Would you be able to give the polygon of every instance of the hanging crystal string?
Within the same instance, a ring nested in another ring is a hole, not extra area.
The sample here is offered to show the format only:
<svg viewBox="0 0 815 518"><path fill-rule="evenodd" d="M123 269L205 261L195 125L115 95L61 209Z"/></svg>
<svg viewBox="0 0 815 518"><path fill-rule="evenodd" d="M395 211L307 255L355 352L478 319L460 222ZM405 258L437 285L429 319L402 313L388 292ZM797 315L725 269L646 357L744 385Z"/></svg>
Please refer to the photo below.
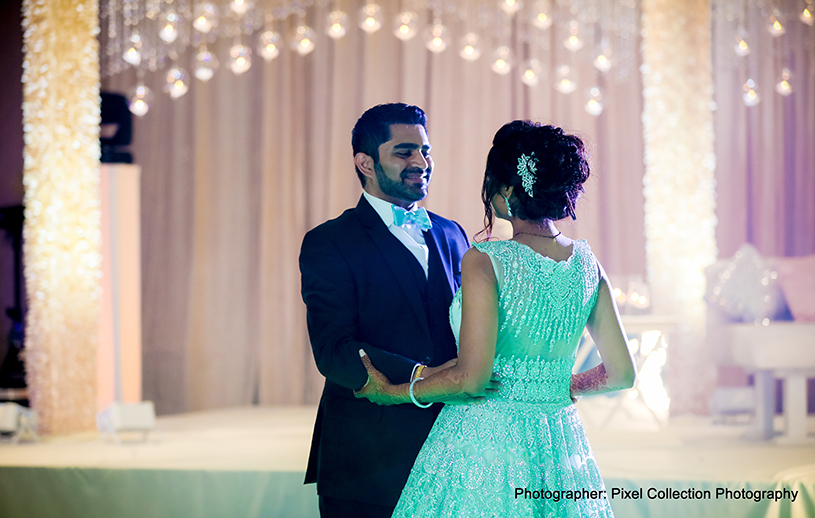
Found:
<svg viewBox="0 0 815 518"><path fill-rule="evenodd" d="M265 14L264 27L258 39L258 52L264 60L268 62L276 58L280 52L280 43L281 37L280 32L276 31L274 26L276 19L274 12L269 9Z"/></svg>
<svg viewBox="0 0 815 518"><path fill-rule="evenodd" d="M306 22L306 10L305 5L295 2L292 8L297 17L298 24L295 30L295 35L291 42L291 48L300 55L304 56L312 52L315 47L314 33L312 29Z"/></svg>
<svg viewBox="0 0 815 518"><path fill-rule="evenodd" d="M331 10L327 18L325 32L332 39L337 40L343 37L347 34L349 27L348 15L341 9L339 0L333 0Z"/></svg>
<svg viewBox="0 0 815 518"><path fill-rule="evenodd" d="M572 66L572 57L573 53L563 44L571 34L571 27L569 23L556 23L553 29L555 29L553 36L554 41L553 54L555 66L555 77L554 88L562 94L567 95L571 93L576 89L578 85L576 77L577 73ZM571 21L571 13L563 15L564 21L568 20Z"/></svg>
<svg viewBox="0 0 815 518"><path fill-rule="evenodd" d="M404 0L401 5L401 9L399 13L393 21L393 34L399 39L403 41L408 41L415 37L419 30L420 22L416 0Z"/></svg>
<svg viewBox="0 0 815 518"><path fill-rule="evenodd" d="M775 54L779 56L780 69L777 83L775 85L775 90L780 96L787 97L793 93L792 82L791 84L792 75L789 68L790 56L790 51L789 46L790 36L773 38L776 49ZM791 25L790 29L796 32L796 27Z"/></svg>
<svg viewBox="0 0 815 518"><path fill-rule="evenodd" d="M751 50L750 45L751 41L748 41L748 33L746 29L747 7L747 0L742 0L739 2L738 15L738 24L737 28L736 41L734 49L736 56L740 57L744 57L750 54Z"/></svg>
<svg viewBox="0 0 815 518"><path fill-rule="evenodd" d="M233 40L233 44L230 50L229 68L234 74L239 75L244 73L250 69L252 64L252 52L250 47L243 44L243 26L242 28L243 15L251 8L251 4L250 0L232 0L229 5L230 12L224 21L226 26L226 29Z"/></svg>
<svg viewBox="0 0 815 518"><path fill-rule="evenodd" d="M806 4L803 8L799 15L799 20L805 24L809 26L815 25L815 0L806 0Z"/></svg>
<svg viewBox="0 0 815 518"><path fill-rule="evenodd" d="M432 21L425 30L424 39L425 37L425 47L430 51L434 53L441 53L450 45L450 31L448 27L443 24L443 6L441 1L431 0L428 4L428 9L432 14Z"/></svg>
<svg viewBox="0 0 815 518"><path fill-rule="evenodd" d="M516 21L521 37L524 61L521 66L520 71L520 80L526 85L531 88L537 86L540 82L543 69L541 62L538 57L535 33L537 29L531 22L531 16L517 16Z"/></svg>
<svg viewBox="0 0 815 518"><path fill-rule="evenodd" d="M594 32L593 43L590 47L594 49L592 55L596 56L592 63L596 71L593 75L594 81L585 92L585 99L584 110L591 115L595 116L599 116L602 112L604 108L602 101L602 92L605 73L611 68L611 54L605 32L603 13L598 12L598 16L596 16L592 25Z"/></svg>
<svg viewBox="0 0 815 518"><path fill-rule="evenodd" d="M618 65L615 69L615 79L617 83L626 83L630 78L637 51L635 37L638 31L637 3L636 0L621 0L614 3L614 22L616 26L616 43L615 48L617 49L619 58Z"/></svg>
<svg viewBox="0 0 815 518"><path fill-rule="evenodd" d="M554 14L551 0L537 0L534 4L530 14L532 23L536 30L533 30L533 43L539 50L542 56L550 56L549 61L549 66L544 67L542 73L546 72L546 79L545 84L552 86L550 70L551 71L554 61L551 57L551 41L554 31L551 27L554 19Z"/></svg>
<svg viewBox="0 0 815 518"><path fill-rule="evenodd" d="M501 13L496 17L493 29L494 40L498 46L492 54L490 67L492 71L500 75L505 75L509 73L514 65L514 58L509 39L510 27L511 19L509 14L505 13Z"/></svg>
<svg viewBox="0 0 815 518"><path fill-rule="evenodd" d="M459 11L461 31L463 34L460 41L458 53L461 58L471 62L478 60L481 55L481 48L480 37L477 28L477 24L478 20L475 7L471 4L465 4L463 9Z"/></svg>
<svg viewBox="0 0 815 518"><path fill-rule="evenodd" d="M609 24L611 19L610 4L603 1L600 5L597 18L595 22L595 38L596 50L593 62L594 67L599 71L603 73L607 72L612 68L613 51L609 34Z"/></svg>
<svg viewBox="0 0 815 518"><path fill-rule="evenodd" d="M761 98L757 83L755 79L757 70L757 66L756 62L758 58L755 54L749 53L745 56L744 65L744 75L746 75L746 80L742 87L743 91L742 98L745 105L749 107L754 106L760 103ZM755 17L750 16L749 4L745 1L745 8L746 28L749 34L755 34L756 25Z"/></svg>

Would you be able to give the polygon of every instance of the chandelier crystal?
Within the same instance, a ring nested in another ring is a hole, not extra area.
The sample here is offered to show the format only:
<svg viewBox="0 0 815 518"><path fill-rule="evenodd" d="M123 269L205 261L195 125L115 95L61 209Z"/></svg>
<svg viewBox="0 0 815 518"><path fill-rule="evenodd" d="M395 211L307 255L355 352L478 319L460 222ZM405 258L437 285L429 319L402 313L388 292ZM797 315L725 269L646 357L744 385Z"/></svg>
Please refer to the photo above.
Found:
<svg viewBox="0 0 815 518"><path fill-rule="evenodd" d="M403 41L407 41L413 38L418 33L419 27L419 17L417 13L410 11L404 11L395 17L393 24L393 34L399 39Z"/></svg>
<svg viewBox="0 0 815 518"><path fill-rule="evenodd" d="M360 9L359 22L359 27L368 34L371 34L379 30L382 26L382 15L380 6L375 3L368 3Z"/></svg>
<svg viewBox="0 0 815 518"><path fill-rule="evenodd" d="M607 72L612 68L611 50L607 48L600 51L596 57L593 62L594 67L598 70L602 72Z"/></svg>
<svg viewBox="0 0 815 518"><path fill-rule="evenodd" d="M178 38L178 25L180 18L178 14L173 10L171 9L163 14L163 25L159 32L159 38L166 43L172 43Z"/></svg>
<svg viewBox="0 0 815 518"><path fill-rule="evenodd" d="M306 55L312 52L315 48L313 30L309 27L305 25L301 25L296 28L294 37L291 42L291 48L302 56Z"/></svg>
<svg viewBox="0 0 815 518"><path fill-rule="evenodd" d="M570 34L563 43L564 47L573 52L580 50L584 46L584 42L579 38L578 33L579 27L577 21L573 20L570 23Z"/></svg>
<svg viewBox="0 0 815 518"><path fill-rule="evenodd" d="M230 10L231 10L236 14L240 16L244 15L245 13L253 7L253 3L249 0L232 0L229 5Z"/></svg>
<svg viewBox="0 0 815 518"><path fill-rule="evenodd" d="M128 107L131 112L138 117L142 117L148 113L150 109L153 96L152 92L141 80L137 85L130 90L128 94Z"/></svg>
<svg viewBox="0 0 815 518"><path fill-rule="evenodd" d="M512 16L523 8L523 3L519 0L500 0L499 4L501 8L507 15Z"/></svg>
<svg viewBox="0 0 815 518"><path fill-rule="evenodd" d="M481 53L479 42L479 38L477 34L473 32L469 32L462 39L461 47L459 54L462 58L468 61L475 61L480 57Z"/></svg>
<svg viewBox="0 0 815 518"><path fill-rule="evenodd" d="M533 87L538 85L542 68L539 60L533 58L525 61L521 67L521 80L526 86Z"/></svg>
<svg viewBox="0 0 815 518"><path fill-rule="evenodd" d="M189 89L189 81L187 73L182 67L174 66L168 70L165 76L164 91L170 95L174 100L186 94Z"/></svg>
<svg viewBox="0 0 815 518"><path fill-rule="evenodd" d="M509 73L513 65L512 50L507 46L501 46L497 48L493 54L493 58L491 66L492 71L500 75L505 75Z"/></svg>
<svg viewBox="0 0 815 518"><path fill-rule="evenodd" d="M217 28L218 24L219 9L213 4L208 2L206 3L197 4L194 10L193 28L202 33L208 33L213 29Z"/></svg>
<svg viewBox="0 0 815 518"><path fill-rule="evenodd" d="M204 82L209 81L213 76L219 64L216 56L208 51L205 45L202 45L197 54L196 53L194 74L196 78Z"/></svg>
<svg viewBox="0 0 815 518"><path fill-rule="evenodd" d="M141 50L142 44L141 39L138 33L134 31L131 35L128 47L126 49L123 54L123 60L128 63L134 66L138 66L141 62Z"/></svg>
<svg viewBox="0 0 815 518"><path fill-rule="evenodd" d="M782 69L781 78L779 82L775 85L775 89L777 93L785 97L790 95L794 92L790 83L791 75L790 70L786 68Z"/></svg>
<svg viewBox="0 0 815 518"><path fill-rule="evenodd" d="M341 11L332 11L328 16L326 30L326 34L333 39L338 40L347 34L348 28L348 18L347 14Z"/></svg>
<svg viewBox="0 0 815 518"><path fill-rule="evenodd" d="M587 101L584 107L585 111L591 115L598 116L603 112L602 96L599 87L595 86L587 90Z"/></svg>
<svg viewBox="0 0 815 518"><path fill-rule="evenodd" d="M784 27L778 18L778 16L774 14L770 18L767 28L768 32L774 37L778 37L783 35L786 31Z"/></svg>
<svg viewBox="0 0 815 518"><path fill-rule="evenodd" d="M443 52L449 44L450 40L450 36L449 31L438 19L435 23L427 28L425 38L425 47L432 52L437 53Z"/></svg>
<svg viewBox="0 0 815 518"><path fill-rule="evenodd" d="M235 75L240 75L247 71L251 68L251 49L248 47L241 44L235 44L230 49L230 54L229 67Z"/></svg>
<svg viewBox="0 0 815 518"><path fill-rule="evenodd" d="M280 52L279 46L280 34L277 32L272 30L268 30L261 33L259 39L257 48L258 52L265 61L270 61L276 58Z"/></svg>
<svg viewBox="0 0 815 518"><path fill-rule="evenodd" d="M756 84L753 79L748 79L743 86L744 93L743 96L743 101L746 106L751 107L755 106L759 104L761 100L760 96L758 93Z"/></svg>
<svg viewBox="0 0 815 518"><path fill-rule="evenodd" d="M815 24L815 20L813 17L812 5L811 4L805 7L799 16L799 20L807 25L812 26Z"/></svg>
<svg viewBox="0 0 815 518"><path fill-rule="evenodd" d="M556 81L554 85L555 89L564 94L570 94L577 88L577 84L573 79L573 75L569 66L567 65L562 65L557 69L556 76Z"/></svg>
<svg viewBox="0 0 815 518"><path fill-rule="evenodd" d="M551 8L551 3L547 0L538 0L535 5L532 21L533 25L538 28L544 30L549 28L553 22L553 18Z"/></svg>

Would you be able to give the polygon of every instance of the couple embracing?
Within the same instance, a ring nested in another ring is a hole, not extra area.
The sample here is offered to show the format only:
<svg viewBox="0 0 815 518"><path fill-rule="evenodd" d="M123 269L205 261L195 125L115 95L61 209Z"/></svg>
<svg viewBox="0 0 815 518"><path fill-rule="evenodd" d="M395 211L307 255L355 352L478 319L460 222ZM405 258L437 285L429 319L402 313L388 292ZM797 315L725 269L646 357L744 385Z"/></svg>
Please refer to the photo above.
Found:
<svg viewBox="0 0 815 518"><path fill-rule="evenodd" d="M496 133L488 156L482 191L488 238L496 217L512 223L513 239L470 244L461 226L415 205L427 195L433 167L425 113L419 108L401 103L373 106L360 117L351 133L354 162L364 192L356 207L306 233L301 249L300 264L309 335L317 367L326 378L317 416L305 483L317 482L321 517L516 516L613 516L607 498L599 497L603 482L572 400L578 396L630 387L636 376L607 277L585 241L571 240L556 229L555 221L575 216L576 204L590 171L583 141L556 128L526 121L509 122ZM587 372L571 375L578 342L586 326L595 340L603 363ZM573 500L525 498L529 494L582 489L593 497Z"/></svg>

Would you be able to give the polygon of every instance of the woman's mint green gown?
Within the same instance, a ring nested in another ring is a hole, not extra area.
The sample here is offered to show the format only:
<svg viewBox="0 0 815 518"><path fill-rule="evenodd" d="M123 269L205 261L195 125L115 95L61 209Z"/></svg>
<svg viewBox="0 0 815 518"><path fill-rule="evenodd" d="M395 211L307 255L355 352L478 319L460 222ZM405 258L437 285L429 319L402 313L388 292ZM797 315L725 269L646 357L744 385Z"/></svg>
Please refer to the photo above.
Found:
<svg viewBox="0 0 815 518"><path fill-rule="evenodd" d="M612 517L608 499L534 499L515 496L518 488L531 491L604 490L604 485L580 419L570 397L569 386L578 343L597 298L600 271L597 262L586 241L575 241L571 257L561 263L540 255L526 245L513 241L496 241L475 244L476 248L491 258L498 283L499 301L499 323L494 371L501 376L502 387L496 397L478 405L445 405L416 460L393 516L398 517ZM461 294L460 290L454 298L450 310L451 326L458 342L461 319Z"/></svg>

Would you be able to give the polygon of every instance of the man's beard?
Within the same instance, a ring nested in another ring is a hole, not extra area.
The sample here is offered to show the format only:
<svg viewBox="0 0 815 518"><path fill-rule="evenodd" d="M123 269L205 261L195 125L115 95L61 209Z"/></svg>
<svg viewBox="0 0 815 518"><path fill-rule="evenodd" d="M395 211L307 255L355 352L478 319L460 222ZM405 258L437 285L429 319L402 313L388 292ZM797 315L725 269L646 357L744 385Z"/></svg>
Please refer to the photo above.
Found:
<svg viewBox="0 0 815 518"><path fill-rule="evenodd" d="M429 185L429 173L424 189L413 187L404 182L408 174L425 174L425 171L420 169L407 169L403 170L400 176L400 181L395 181L386 175L381 165L377 162L374 166L378 184L381 191L386 195L392 198L414 202L422 201L427 195L427 188Z"/></svg>

